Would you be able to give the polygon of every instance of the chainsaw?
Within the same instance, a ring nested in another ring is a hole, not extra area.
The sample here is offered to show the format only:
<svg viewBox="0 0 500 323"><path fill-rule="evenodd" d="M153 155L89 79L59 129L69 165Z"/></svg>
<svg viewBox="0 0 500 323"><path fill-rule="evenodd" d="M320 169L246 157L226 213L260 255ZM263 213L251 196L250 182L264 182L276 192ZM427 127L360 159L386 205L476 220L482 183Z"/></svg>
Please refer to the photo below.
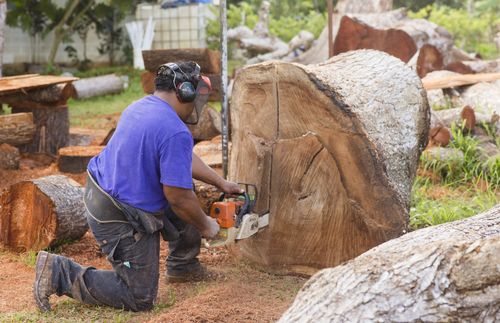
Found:
<svg viewBox="0 0 500 323"><path fill-rule="evenodd" d="M240 186L244 187L244 192L238 195L229 196L222 193L218 201L214 202L210 207L209 217L215 218L221 228L216 237L208 242L209 246L213 247L232 244L240 240L245 239L255 234L261 229L268 226L269 222L269 212L262 215L253 212L254 207L257 199L257 190L256 186L251 184L239 183Z"/></svg>

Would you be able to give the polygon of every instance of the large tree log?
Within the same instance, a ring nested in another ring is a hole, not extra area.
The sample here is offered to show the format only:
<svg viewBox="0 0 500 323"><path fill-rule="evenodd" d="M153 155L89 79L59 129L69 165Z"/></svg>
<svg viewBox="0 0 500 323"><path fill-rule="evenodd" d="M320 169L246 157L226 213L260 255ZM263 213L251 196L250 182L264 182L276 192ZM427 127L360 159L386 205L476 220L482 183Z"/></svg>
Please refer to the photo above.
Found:
<svg viewBox="0 0 500 323"><path fill-rule="evenodd" d="M90 159L99 154L105 146L70 146L59 149L58 154L58 162L57 160L58 167L61 172L74 173L81 173L86 171Z"/></svg>
<svg viewBox="0 0 500 323"><path fill-rule="evenodd" d="M374 49L383 51L400 59L405 62L409 61L417 51L416 45L413 40L406 32L395 29L379 30L371 27L354 18L354 19L347 16L343 16L340 25L333 47L333 55L357 49Z"/></svg>
<svg viewBox="0 0 500 323"><path fill-rule="evenodd" d="M220 52L204 48L190 48L188 49L174 49L152 50L146 50L142 51L145 67L145 69L152 72L156 72L156 71L160 65L170 62L189 61L195 61L200 65L202 74L220 74L221 70L220 65Z"/></svg>
<svg viewBox="0 0 500 323"><path fill-rule="evenodd" d="M12 113L27 113L31 112L33 115L36 127L35 135L33 141L27 144L19 146L21 152L30 152L35 153L42 152L56 155L59 148L67 146L69 139L69 122L68 107L65 105L62 106L33 108L21 106L12 106Z"/></svg>
<svg viewBox="0 0 500 323"><path fill-rule="evenodd" d="M438 70L442 70L444 66L443 59L442 55L436 47L428 44L424 44L420 49L418 53L417 58L416 66L417 74L422 78L426 76L430 72Z"/></svg>
<svg viewBox="0 0 500 323"><path fill-rule="evenodd" d="M354 257L374 246L402 234L406 229L411 188L421 150L426 146L429 118L429 109L423 88L417 75L400 60L381 52L370 50L361 50L338 55L325 64L308 67L300 65L276 62L259 64L244 68L237 75L232 96L231 131L233 147L229 170L230 179L237 181L256 184L259 194L255 210L259 213L270 212L270 226L251 238L238 242L236 246L243 256L266 266L285 268L296 271L332 266Z"/></svg>
<svg viewBox="0 0 500 323"><path fill-rule="evenodd" d="M84 99L97 96L120 93L124 90L124 81L121 77L114 74L100 76L82 79L78 80L73 83L76 93L76 98L80 99Z"/></svg>
<svg viewBox="0 0 500 323"><path fill-rule="evenodd" d="M490 82L500 80L500 73L492 73L470 74L457 74L453 73L456 75L445 76L441 78L435 78L429 79L425 78L422 80L425 88L428 89L433 89L448 88L479 83L482 82Z"/></svg>
<svg viewBox="0 0 500 323"><path fill-rule="evenodd" d="M33 122L33 113L18 113L14 114L0 115L0 143L6 143L12 145L20 145L29 143L33 140L36 129L35 125Z"/></svg>
<svg viewBox="0 0 500 323"><path fill-rule="evenodd" d="M500 271L498 267L500 263L500 207L496 206L492 210L468 219L419 230L383 244L340 266L323 270L311 278L304 286L288 311L281 317L280 322L495 322L500 321Z"/></svg>
<svg viewBox="0 0 500 323"><path fill-rule="evenodd" d="M87 230L87 224L85 214L85 208L83 204L83 188L76 182L64 176L56 175L18 183L11 186L9 190L3 192L0 196L0 242L7 246L17 250L38 250L53 246L64 241L77 239L83 236Z"/></svg>
<svg viewBox="0 0 500 323"><path fill-rule="evenodd" d="M484 82L479 83L469 87L465 89L461 96L463 103L473 106L478 111L485 114L490 116L494 113L500 116L500 73L495 73L499 78L497 81L488 83ZM487 76L493 74L476 74L470 76L480 76L482 75Z"/></svg>
<svg viewBox="0 0 500 323"><path fill-rule="evenodd" d="M0 168L3 169L19 169L20 155L18 148L12 146L8 144L2 143L0 145Z"/></svg>

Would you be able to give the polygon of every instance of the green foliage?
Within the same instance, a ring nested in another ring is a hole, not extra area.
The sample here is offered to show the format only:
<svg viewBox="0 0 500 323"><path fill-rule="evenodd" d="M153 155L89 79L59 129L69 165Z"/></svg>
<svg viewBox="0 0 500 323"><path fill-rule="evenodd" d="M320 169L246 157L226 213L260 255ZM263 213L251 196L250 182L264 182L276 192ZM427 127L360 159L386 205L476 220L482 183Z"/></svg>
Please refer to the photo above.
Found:
<svg viewBox="0 0 500 323"><path fill-rule="evenodd" d="M48 28L55 15L57 8L50 0L9 0L9 9L6 18L6 23L12 27L18 27L33 37L37 35L42 35Z"/></svg>
<svg viewBox="0 0 500 323"><path fill-rule="evenodd" d="M486 10L489 6L483 5L482 10L478 10L471 14L461 7L457 9L446 6L440 6L435 4L424 7L417 12L409 13L409 16L413 18L425 18L445 28L453 35L456 46L463 49L468 52L476 52L480 54L485 58L493 58L498 56L498 51L493 41L496 30L496 25L500 24L500 16L496 10Z"/></svg>
<svg viewBox="0 0 500 323"><path fill-rule="evenodd" d="M269 25L270 33L277 36L285 42L289 41L302 30L310 31L317 38L324 28L326 24L326 15L311 10L307 15L287 16L283 16L278 19L271 19Z"/></svg>
<svg viewBox="0 0 500 323"><path fill-rule="evenodd" d="M450 189L446 185L442 187L438 185L431 184L428 178L417 177L413 187L410 214L410 228L414 230L423 227L458 220L472 216L489 209L498 203L498 197L493 191L489 190L485 192L476 191L469 189L462 191L457 188Z"/></svg>

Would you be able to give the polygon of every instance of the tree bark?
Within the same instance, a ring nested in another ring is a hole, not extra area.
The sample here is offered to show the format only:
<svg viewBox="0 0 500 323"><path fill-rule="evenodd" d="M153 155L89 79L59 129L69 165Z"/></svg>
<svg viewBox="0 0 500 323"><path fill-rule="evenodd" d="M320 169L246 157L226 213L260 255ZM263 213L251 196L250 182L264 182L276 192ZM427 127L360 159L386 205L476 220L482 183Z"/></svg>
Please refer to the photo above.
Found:
<svg viewBox="0 0 500 323"><path fill-rule="evenodd" d="M383 51L400 59L405 62L409 61L417 51L416 45L413 40L406 32L395 29L379 30L371 27L357 20L343 15L340 25L334 44L334 55L345 52L358 49L374 49Z"/></svg>
<svg viewBox="0 0 500 323"><path fill-rule="evenodd" d="M101 76L81 79L72 83L76 92L76 98L80 99L84 99L92 97L110 94L121 93L124 89L124 82L122 78L114 74L110 74Z"/></svg>
<svg viewBox="0 0 500 323"><path fill-rule="evenodd" d="M414 72L398 59L378 51L364 50L337 55L325 64L307 67L301 65L275 62L259 64L244 68L237 75L232 96L231 131L233 147L229 166L229 177L234 181L256 184L259 192L255 210L259 214L270 212L270 226L256 235L237 243L235 251L255 262L271 267L300 271L332 266L354 257L378 244L402 234L406 229L411 188L420 153L427 143L429 117L429 108L420 80Z"/></svg>
<svg viewBox="0 0 500 323"><path fill-rule="evenodd" d="M87 230L87 225L83 200L83 188L76 182L64 176L54 175L33 180L20 182L11 186L9 190L3 192L0 196L0 242L9 247L19 251L34 250L40 250L70 240L78 239L84 235Z"/></svg>
<svg viewBox="0 0 500 323"><path fill-rule="evenodd" d="M19 150L15 147L12 146L8 144L3 143L1 144L0 145L0 168L5 169L17 169L19 168L20 156Z"/></svg>
<svg viewBox="0 0 500 323"><path fill-rule="evenodd" d="M61 172L72 173L81 173L86 171L90 159L97 155L101 152L104 147L102 146L72 146L59 149L58 156L58 167Z"/></svg>
<svg viewBox="0 0 500 323"><path fill-rule="evenodd" d="M415 231L399 238L385 243L340 266L323 270L311 278L300 291L293 304L281 318L279 322L317 322L321 321L346 322L495 322L500 320L500 272L498 268L500 261L500 207L497 206L489 211L471 218Z"/></svg>
<svg viewBox="0 0 500 323"><path fill-rule="evenodd" d="M13 113L15 114L0 115L0 143L6 143L12 145L19 145L26 144L32 141L34 137L36 129L35 125L33 121L33 113Z"/></svg>
<svg viewBox="0 0 500 323"><path fill-rule="evenodd" d="M204 48L192 48L188 49L175 49L153 50L145 50L142 52L144 60L145 69L152 72L156 72L159 66L168 62L191 61L197 62L201 68L201 73L206 74L220 74L221 70L220 63L220 52L211 50Z"/></svg>
<svg viewBox="0 0 500 323"><path fill-rule="evenodd" d="M69 141L69 123L68 108L65 104L65 106L51 107L28 108L20 106L12 106L12 113L27 113L31 112L33 115L36 127L35 135L33 141L27 144L19 146L21 152L28 152L33 153L42 152L56 155L59 148L66 147Z"/></svg>

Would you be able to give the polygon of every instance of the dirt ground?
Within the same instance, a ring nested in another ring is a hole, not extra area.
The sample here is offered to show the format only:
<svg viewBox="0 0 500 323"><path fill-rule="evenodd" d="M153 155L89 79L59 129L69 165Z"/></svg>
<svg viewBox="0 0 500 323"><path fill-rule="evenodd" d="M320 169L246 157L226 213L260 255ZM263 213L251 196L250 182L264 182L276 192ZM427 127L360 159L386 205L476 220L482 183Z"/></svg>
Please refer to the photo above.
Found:
<svg viewBox="0 0 500 323"><path fill-rule="evenodd" d="M202 249L200 260L220 276L214 281L179 284L166 284L164 273L165 261L168 250L167 244L162 240L161 251L161 272L159 293L155 309L146 313L134 313L79 304L66 297L52 297L53 313L48 315L38 313L32 297L32 285L34 277L34 252L19 254L0 247L0 287L0 321L37 321L110 321L133 322L267 322L276 321L292 302L299 289L307 280L302 277L273 275L257 269L242 261L234 259L225 248L211 249ZM0 191L21 180L36 178L53 174L60 174L53 159L46 156L36 156L30 155L23 158L21 162L21 169L16 171L0 170ZM91 233L87 232L83 238L76 242L56 248L54 252L73 258L82 265L106 269L112 268L100 251ZM64 174L84 185L85 174Z"/></svg>

